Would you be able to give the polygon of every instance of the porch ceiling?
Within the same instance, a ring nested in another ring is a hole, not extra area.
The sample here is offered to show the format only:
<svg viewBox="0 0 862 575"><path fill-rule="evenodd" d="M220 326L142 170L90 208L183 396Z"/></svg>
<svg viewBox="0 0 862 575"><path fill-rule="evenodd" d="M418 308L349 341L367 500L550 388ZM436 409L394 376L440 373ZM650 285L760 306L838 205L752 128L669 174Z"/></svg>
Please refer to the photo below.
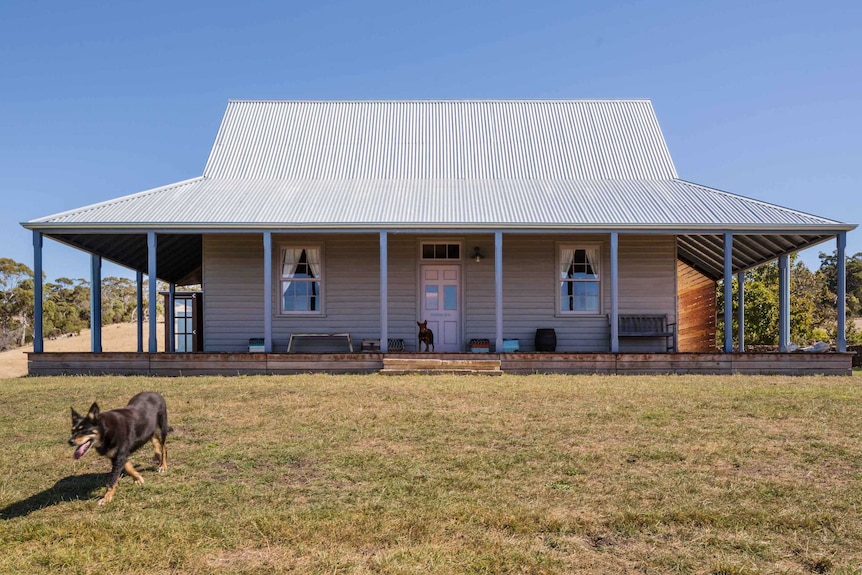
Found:
<svg viewBox="0 0 862 575"><path fill-rule="evenodd" d="M148 247L146 234L70 233L59 234L45 233L47 237L111 261L136 271L148 273ZM193 285L201 283L202 245L202 236L198 234L160 234L157 243L157 277L161 280L179 285Z"/></svg>
<svg viewBox="0 0 862 575"><path fill-rule="evenodd" d="M735 233L733 237L732 266L734 274L774 260L780 256L801 250L835 238L834 234L821 233L793 234ZM147 237L145 233L45 233L47 237L143 273L148 272ZM202 248L202 234L159 233L157 245L157 275L159 279L179 285L201 284ZM677 234L678 258L713 279L722 279L724 272L724 233ZM825 251L833 251L828 246Z"/></svg>
<svg viewBox="0 0 862 575"><path fill-rule="evenodd" d="M774 260L780 256L790 254L810 247L834 238L833 234L733 234L732 265L733 273L744 271ZM678 258L716 281L724 276L724 234L677 235ZM824 248L831 252L833 248Z"/></svg>

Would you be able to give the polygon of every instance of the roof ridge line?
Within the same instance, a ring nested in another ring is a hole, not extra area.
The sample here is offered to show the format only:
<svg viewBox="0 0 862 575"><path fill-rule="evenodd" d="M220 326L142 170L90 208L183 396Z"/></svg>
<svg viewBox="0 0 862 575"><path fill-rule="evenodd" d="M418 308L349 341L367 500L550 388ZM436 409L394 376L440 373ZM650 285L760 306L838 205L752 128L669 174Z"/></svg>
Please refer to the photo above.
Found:
<svg viewBox="0 0 862 575"><path fill-rule="evenodd" d="M651 98L451 98L429 99L394 99L380 98L358 99L278 99L230 98L228 103L355 103L449 103L464 102L485 103L499 102L506 103L546 103L589 102L651 102Z"/></svg>

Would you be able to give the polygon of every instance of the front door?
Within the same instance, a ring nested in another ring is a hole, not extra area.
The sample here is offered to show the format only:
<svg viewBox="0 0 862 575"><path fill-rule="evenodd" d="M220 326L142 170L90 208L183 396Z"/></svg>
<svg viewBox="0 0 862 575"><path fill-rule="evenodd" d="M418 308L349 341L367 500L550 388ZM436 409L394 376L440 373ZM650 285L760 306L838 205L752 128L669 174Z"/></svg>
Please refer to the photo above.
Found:
<svg viewBox="0 0 862 575"><path fill-rule="evenodd" d="M456 352L463 351L460 322L461 306L460 266L454 265L423 265L420 269L421 279L420 316L419 321L428 321L427 327L433 331L434 335L435 351L444 352Z"/></svg>

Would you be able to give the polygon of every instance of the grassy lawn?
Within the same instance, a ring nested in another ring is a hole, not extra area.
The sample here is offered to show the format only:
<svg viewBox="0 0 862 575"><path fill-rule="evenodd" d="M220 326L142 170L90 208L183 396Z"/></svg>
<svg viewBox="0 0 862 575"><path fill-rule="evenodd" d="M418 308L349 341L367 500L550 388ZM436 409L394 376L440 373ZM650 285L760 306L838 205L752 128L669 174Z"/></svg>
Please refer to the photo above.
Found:
<svg viewBox="0 0 862 575"><path fill-rule="evenodd" d="M0 417L8 432L0 478L0 573L600 573L698 573L722 575L757 573L862 573L862 378L715 376L614 377L596 376L411 377L310 376L193 378L27 378L0 380ZM109 463L93 451L76 463L67 444L70 405L83 413L95 399L103 410L119 407L139 390L157 390L166 397L173 433L168 440L168 473L156 475L149 445L132 457L146 484L122 478L113 502L102 508L95 503L105 490Z"/></svg>

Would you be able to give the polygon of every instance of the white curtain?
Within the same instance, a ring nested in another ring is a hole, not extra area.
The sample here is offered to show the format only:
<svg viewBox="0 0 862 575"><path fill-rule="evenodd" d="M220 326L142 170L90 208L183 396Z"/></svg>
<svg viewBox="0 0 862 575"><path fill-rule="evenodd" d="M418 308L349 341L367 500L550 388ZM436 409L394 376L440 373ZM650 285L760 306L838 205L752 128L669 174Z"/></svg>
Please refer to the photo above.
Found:
<svg viewBox="0 0 862 575"><path fill-rule="evenodd" d="M296 277L297 270L301 262L303 253L305 254L305 263L307 264L312 277L315 279L320 279L320 250L317 248L289 248L284 250L284 256L282 266L282 278L292 278Z"/></svg>
<svg viewBox="0 0 862 575"><path fill-rule="evenodd" d="M286 249L285 248L283 258L281 278L291 278L295 276L298 263L299 255L298 250L292 249Z"/></svg>
<svg viewBox="0 0 862 575"><path fill-rule="evenodd" d="M587 265L586 273L586 277L591 278L598 278L598 248L589 248L583 250L585 253Z"/></svg>
<svg viewBox="0 0 862 575"><path fill-rule="evenodd" d="M305 250L307 262L311 271L312 276L316 279L320 279L320 250L317 248L309 248Z"/></svg>
<svg viewBox="0 0 862 575"><path fill-rule="evenodd" d="M560 279L598 279L598 248L576 248L561 248L560 271Z"/></svg>
<svg viewBox="0 0 862 575"><path fill-rule="evenodd" d="M568 248L562 248L562 252L560 262L560 279L567 279L571 277L569 272L572 268L574 261L575 250Z"/></svg>

